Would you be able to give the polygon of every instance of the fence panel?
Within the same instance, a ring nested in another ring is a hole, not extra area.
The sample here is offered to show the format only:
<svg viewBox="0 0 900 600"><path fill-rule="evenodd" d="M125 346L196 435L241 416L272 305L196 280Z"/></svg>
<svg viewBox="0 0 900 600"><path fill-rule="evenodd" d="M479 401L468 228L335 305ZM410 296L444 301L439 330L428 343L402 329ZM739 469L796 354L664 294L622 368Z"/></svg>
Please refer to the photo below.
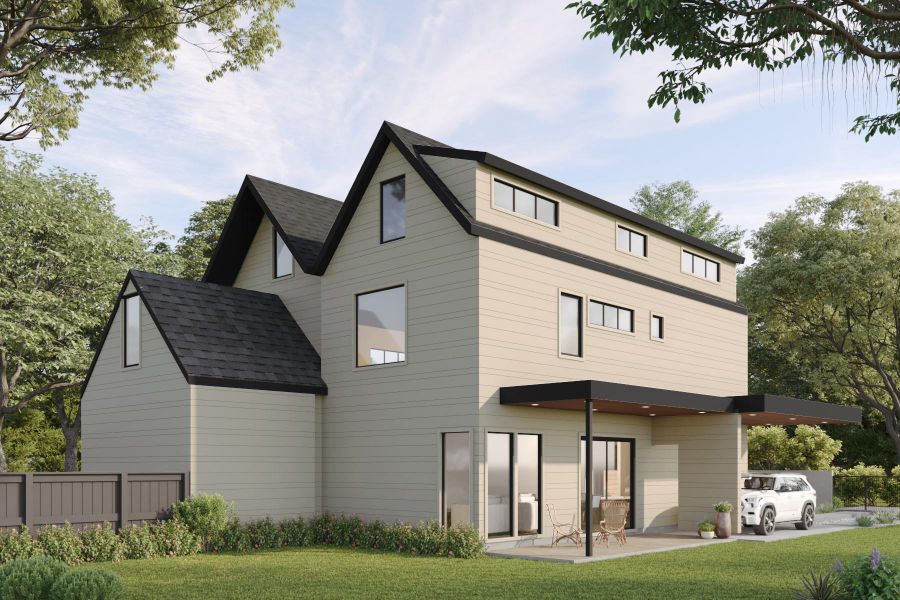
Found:
<svg viewBox="0 0 900 600"><path fill-rule="evenodd" d="M900 477L884 476L867 476L835 475L834 480L834 498L842 503L845 510L868 510L872 508L900 507Z"/></svg>
<svg viewBox="0 0 900 600"><path fill-rule="evenodd" d="M167 518L169 509L173 503L183 500L190 492L189 473L157 473L141 474L119 473L0 473L0 529L19 528L25 524L34 532L45 526L71 523L74 528L79 529L109 522L117 530L126 525Z"/></svg>

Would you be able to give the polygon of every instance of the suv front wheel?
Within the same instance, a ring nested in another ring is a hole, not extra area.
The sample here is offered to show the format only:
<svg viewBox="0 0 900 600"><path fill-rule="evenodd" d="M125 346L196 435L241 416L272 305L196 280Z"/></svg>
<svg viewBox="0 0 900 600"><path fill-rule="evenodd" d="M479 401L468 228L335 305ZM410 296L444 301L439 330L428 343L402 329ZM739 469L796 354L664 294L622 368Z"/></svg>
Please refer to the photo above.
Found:
<svg viewBox="0 0 900 600"><path fill-rule="evenodd" d="M775 529L775 512L773 507L767 505L763 511L758 525L753 526L754 532L758 535L771 535Z"/></svg>
<svg viewBox="0 0 900 600"><path fill-rule="evenodd" d="M794 524L797 530L809 530L813 525L815 517L815 510L812 504L808 504L803 508L802 520Z"/></svg>

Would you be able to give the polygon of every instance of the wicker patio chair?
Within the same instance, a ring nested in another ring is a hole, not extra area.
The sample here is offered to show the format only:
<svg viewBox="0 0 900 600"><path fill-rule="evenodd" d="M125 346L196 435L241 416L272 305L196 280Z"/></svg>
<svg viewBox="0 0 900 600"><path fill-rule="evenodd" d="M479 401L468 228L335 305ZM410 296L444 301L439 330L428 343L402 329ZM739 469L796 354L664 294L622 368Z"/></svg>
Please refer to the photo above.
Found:
<svg viewBox="0 0 900 600"><path fill-rule="evenodd" d="M601 505L602 509L603 521L601 521L597 535L597 542L604 542L608 548L610 535L614 536L619 543L623 545L627 542L625 529L627 524L630 504L630 500L604 500Z"/></svg>
<svg viewBox="0 0 900 600"><path fill-rule="evenodd" d="M557 546L560 541L564 539L568 539L576 545L580 547L582 543L581 538L582 530L576 526L576 515L573 514L571 522L565 523L560 520L554 507L552 504L547 504L548 513L553 530L553 537L551 547Z"/></svg>

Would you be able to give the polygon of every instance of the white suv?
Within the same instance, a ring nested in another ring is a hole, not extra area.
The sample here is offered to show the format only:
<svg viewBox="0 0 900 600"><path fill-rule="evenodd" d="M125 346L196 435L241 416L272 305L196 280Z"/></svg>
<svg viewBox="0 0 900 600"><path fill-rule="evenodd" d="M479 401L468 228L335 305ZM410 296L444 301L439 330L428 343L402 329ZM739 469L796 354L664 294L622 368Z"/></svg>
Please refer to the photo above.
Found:
<svg viewBox="0 0 900 600"><path fill-rule="evenodd" d="M796 529L806 530L812 527L815 519L816 493L804 475L798 474L781 473L769 475L753 475L745 478L741 501L741 519L744 526L752 526L757 535L770 535L775 529L776 523L794 522Z"/></svg>

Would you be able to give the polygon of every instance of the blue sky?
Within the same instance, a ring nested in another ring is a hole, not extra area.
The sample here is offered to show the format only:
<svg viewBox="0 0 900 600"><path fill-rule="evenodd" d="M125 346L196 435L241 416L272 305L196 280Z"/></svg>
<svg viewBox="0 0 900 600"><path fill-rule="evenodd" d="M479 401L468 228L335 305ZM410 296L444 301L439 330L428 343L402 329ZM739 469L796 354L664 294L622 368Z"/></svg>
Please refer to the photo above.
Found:
<svg viewBox="0 0 900 600"><path fill-rule="evenodd" d="M865 107L837 88L823 98L824 85L810 68L773 76L738 67L707 76L715 92L704 106L684 106L681 124L673 123L671 109L647 109L646 98L657 85L656 75L669 61L665 54L620 59L612 53L608 39L582 40L585 24L559 1L299 2L279 18L284 47L259 70L232 74L210 85L204 79L210 60L191 46L181 50L175 70L163 72L151 92L96 90L82 115L80 128L61 146L47 151L47 163L94 174L115 196L120 214L135 222L146 214L177 235L203 201L236 192L246 172L342 200L382 120L389 120L461 148L487 150L624 206L638 186L653 181L689 180L733 223L752 229L803 193L835 194L844 181L867 180L889 189L900 188L900 137L879 138L868 143L847 131L853 116Z"/></svg>

